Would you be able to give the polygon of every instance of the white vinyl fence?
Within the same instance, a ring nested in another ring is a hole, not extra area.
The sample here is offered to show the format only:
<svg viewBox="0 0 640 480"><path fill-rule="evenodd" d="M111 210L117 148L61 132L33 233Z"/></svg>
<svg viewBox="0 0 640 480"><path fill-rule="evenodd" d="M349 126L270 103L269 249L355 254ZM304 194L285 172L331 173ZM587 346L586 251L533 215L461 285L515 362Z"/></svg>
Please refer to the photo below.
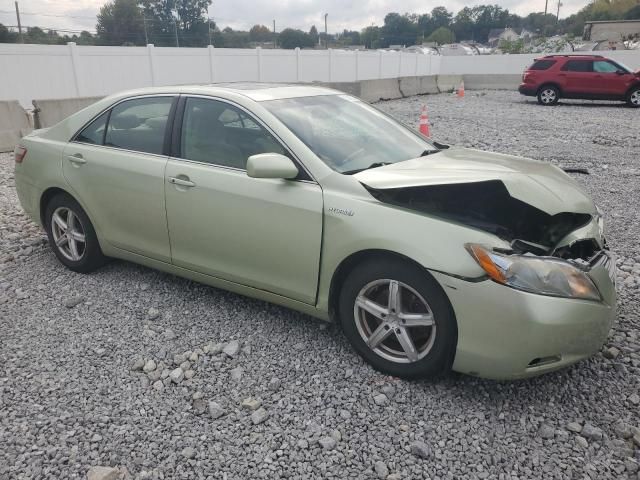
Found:
<svg viewBox="0 0 640 480"><path fill-rule="evenodd" d="M440 57L415 53L376 51L312 50L223 49L209 48L157 48L152 45L141 47L79 46L72 43L66 45L40 45L0 44L0 100L17 99L24 107L29 107L33 98L48 99L100 96L127 89L147 86L244 81L285 82L353 82L362 80L432 75L439 70Z"/></svg>
<svg viewBox="0 0 640 480"><path fill-rule="evenodd" d="M122 90L140 87L182 84L245 81L284 82L353 82L368 80L437 75L490 75L489 83L497 81L496 75L518 75L541 54L463 56L442 56L390 51L296 50L194 48L157 48L152 45L140 47L79 46L71 42L66 45L42 45L0 44L0 100L18 100L23 107L30 108L32 99L53 99L102 96ZM635 69L640 69L640 50L601 52Z"/></svg>

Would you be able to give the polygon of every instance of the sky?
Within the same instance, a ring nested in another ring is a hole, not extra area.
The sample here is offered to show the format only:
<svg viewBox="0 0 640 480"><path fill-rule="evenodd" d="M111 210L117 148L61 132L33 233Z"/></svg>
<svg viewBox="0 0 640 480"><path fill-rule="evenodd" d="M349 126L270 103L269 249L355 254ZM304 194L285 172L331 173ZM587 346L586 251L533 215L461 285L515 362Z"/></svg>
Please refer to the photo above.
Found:
<svg viewBox="0 0 640 480"><path fill-rule="evenodd" d="M307 31L314 24L321 32L324 28L323 14L328 12L328 29L329 33L340 32L345 29L358 30L370 25L382 25L385 14L389 12L409 13L426 13L436 6L445 5L449 11L456 12L465 6L471 6L479 4L496 3L516 14L523 15L536 11L544 11L545 0L487 0L483 1L445 0L215 0L209 10L209 16L214 19L220 28L228 27L247 30L254 24L264 24L270 27L275 18L277 31L287 28L297 28ZM74 30L88 30L95 33L95 17L105 0L19 0L22 24L26 26L37 26L50 28ZM14 0L0 0L0 23L7 25L16 25ZM563 18L576 12L587 4L588 0L563 0L559 17ZM556 14L557 0L549 0L548 12Z"/></svg>

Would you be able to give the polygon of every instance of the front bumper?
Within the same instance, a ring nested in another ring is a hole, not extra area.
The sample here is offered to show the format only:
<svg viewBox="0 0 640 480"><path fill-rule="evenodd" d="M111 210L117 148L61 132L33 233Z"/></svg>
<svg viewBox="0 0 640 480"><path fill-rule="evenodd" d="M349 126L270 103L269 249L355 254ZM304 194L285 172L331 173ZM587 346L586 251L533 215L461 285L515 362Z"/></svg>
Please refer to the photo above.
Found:
<svg viewBox="0 0 640 480"><path fill-rule="evenodd" d="M603 300L599 302L545 296L519 291L488 280L472 282L432 272L449 297L458 321L458 342L456 355L452 368L457 372L493 379L514 379L530 377L565 367L591 356L599 350L606 339L615 317L616 298L615 283L615 262L605 254L592 268L589 274L601 293Z"/></svg>
<svg viewBox="0 0 640 480"><path fill-rule="evenodd" d="M518 88L519 93L520 93L526 96L536 96L537 92L535 86L529 85L531 84L521 83Z"/></svg>

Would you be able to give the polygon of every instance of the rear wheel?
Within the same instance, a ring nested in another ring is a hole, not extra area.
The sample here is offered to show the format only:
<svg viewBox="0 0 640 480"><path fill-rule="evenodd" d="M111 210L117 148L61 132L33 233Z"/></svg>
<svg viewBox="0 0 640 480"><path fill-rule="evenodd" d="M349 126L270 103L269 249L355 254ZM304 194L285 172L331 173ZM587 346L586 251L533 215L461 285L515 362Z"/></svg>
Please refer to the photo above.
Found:
<svg viewBox="0 0 640 480"><path fill-rule="evenodd" d="M64 194L58 194L52 198L46 208L46 227L49 243L56 256L67 268L80 273L87 273L95 270L105 263L105 258L100 248L95 230L88 217L78 202L68 195Z"/></svg>
<svg viewBox="0 0 640 480"><path fill-rule="evenodd" d="M384 373L405 378L429 377L448 371L455 351L457 336L456 322L448 300L438 283L425 271L409 263L384 259L364 263L355 268L346 279L341 292L339 310L343 331L357 352L376 369Z"/></svg>
<svg viewBox="0 0 640 480"><path fill-rule="evenodd" d="M558 88L554 86L550 85L545 85L540 88L537 95L538 103L545 106L557 105L560 96Z"/></svg>
<svg viewBox="0 0 640 480"><path fill-rule="evenodd" d="M636 86L627 94L626 101L629 106L635 108L639 108L640 106L640 86Z"/></svg>

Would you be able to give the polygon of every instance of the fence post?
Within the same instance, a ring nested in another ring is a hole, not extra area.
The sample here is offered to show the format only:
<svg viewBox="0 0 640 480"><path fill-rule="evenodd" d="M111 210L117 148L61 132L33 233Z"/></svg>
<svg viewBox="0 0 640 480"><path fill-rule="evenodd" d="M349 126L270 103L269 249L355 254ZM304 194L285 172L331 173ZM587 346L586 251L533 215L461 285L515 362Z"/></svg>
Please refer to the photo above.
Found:
<svg viewBox="0 0 640 480"><path fill-rule="evenodd" d="M333 49L328 49L329 58L328 59L328 81L331 82L332 80L332 73L333 53Z"/></svg>
<svg viewBox="0 0 640 480"><path fill-rule="evenodd" d="M81 92L79 78L78 65L79 61L78 60L77 47L75 42L68 42L67 44L69 48L69 53L71 61L74 81L75 90L76 92L76 96L81 97Z"/></svg>
<svg viewBox="0 0 640 480"><path fill-rule="evenodd" d="M400 50L398 53L399 57L398 70L398 77L399 79L402 75L402 53Z"/></svg>
<svg viewBox="0 0 640 480"><path fill-rule="evenodd" d="M257 66L257 70L258 82L262 81L262 59L261 61L262 54L262 50L260 46L256 47Z"/></svg>
<svg viewBox="0 0 640 480"><path fill-rule="evenodd" d="M419 53L415 52L414 54L415 56L415 75L416 77L419 76Z"/></svg>
<svg viewBox="0 0 640 480"><path fill-rule="evenodd" d="M210 81L212 84L215 83L214 68L214 46L212 45L208 45L209 61L210 77Z"/></svg>
<svg viewBox="0 0 640 480"><path fill-rule="evenodd" d="M357 82L359 79L359 50L356 50L355 53L355 81Z"/></svg>
<svg viewBox="0 0 640 480"><path fill-rule="evenodd" d="M148 57L149 67L151 82L151 86L156 86L155 64L154 57L155 52L154 48L154 44L147 44Z"/></svg>
<svg viewBox="0 0 640 480"><path fill-rule="evenodd" d="M383 60L383 54L382 50L378 50L379 57L378 74L378 79L382 79L382 74L383 68L382 70Z"/></svg>
<svg viewBox="0 0 640 480"><path fill-rule="evenodd" d="M300 48L296 46L295 50L296 66L296 82L300 82Z"/></svg>

